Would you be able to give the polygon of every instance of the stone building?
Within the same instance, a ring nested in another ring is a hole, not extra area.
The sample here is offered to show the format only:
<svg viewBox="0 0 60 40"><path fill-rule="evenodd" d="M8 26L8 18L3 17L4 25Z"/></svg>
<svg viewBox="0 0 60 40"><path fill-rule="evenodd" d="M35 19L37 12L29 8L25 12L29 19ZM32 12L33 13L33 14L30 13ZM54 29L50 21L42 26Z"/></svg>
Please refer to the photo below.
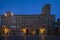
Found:
<svg viewBox="0 0 60 40"><path fill-rule="evenodd" d="M58 30L57 31L59 35L60 33L60 17L57 21L57 28Z"/></svg>
<svg viewBox="0 0 60 40"><path fill-rule="evenodd" d="M37 29L43 26L45 27L43 28L47 28L46 29L51 31L52 28L54 28L55 16L56 15L51 15L50 12L50 4L48 4L44 5L44 7L42 9L42 14L32 15L16 15L11 12L7 12L3 15L1 17L1 26L2 24L4 28L4 24L5 25L10 28L21 28L25 27L29 29L29 28L32 29L32 28Z"/></svg>

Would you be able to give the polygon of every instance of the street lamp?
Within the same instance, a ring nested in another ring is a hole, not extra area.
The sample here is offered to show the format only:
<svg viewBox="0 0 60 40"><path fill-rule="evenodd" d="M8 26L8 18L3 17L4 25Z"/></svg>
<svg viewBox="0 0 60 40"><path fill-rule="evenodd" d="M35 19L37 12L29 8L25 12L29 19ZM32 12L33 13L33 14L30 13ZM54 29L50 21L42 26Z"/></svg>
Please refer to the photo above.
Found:
<svg viewBox="0 0 60 40"><path fill-rule="evenodd" d="M4 35L3 35L5 39L5 40L9 40L7 38L9 35L9 29L6 27L3 28Z"/></svg>
<svg viewBox="0 0 60 40"><path fill-rule="evenodd" d="M10 33L8 32L10 31L9 28L5 25L3 25L3 30L4 34Z"/></svg>
<svg viewBox="0 0 60 40"><path fill-rule="evenodd" d="M22 32L24 39L25 40L26 40L26 31L27 29L26 28L22 28Z"/></svg>
<svg viewBox="0 0 60 40"><path fill-rule="evenodd" d="M32 31L32 34L35 35L35 31Z"/></svg>
<svg viewBox="0 0 60 40"><path fill-rule="evenodd" d="M25 34L27 29L26 28L22 28L22 33L24 33Z"/></svg>
<svg viewBox="0 0 60 40"><path fill-rule="evenodd" d="M9 29L8 28L4 28L4 32L6 35L9 31Z"/></svg>
<svg viewBox="0 0 60 40"><path fill-rule="evenodd" d="M31 32L32 35L35 35L35 29L32 29Z"/></svg>
<svg viewBox="0 0 60 40"><path fill-rule="evenodd" d="M46 29L44 28L40 28L40 34L44 34L46 31Z"/></svg>
<svg viewBox="0 0 60 40"><path fill-rule="evenodd" d="M40 28L41 40L45 40L46 34L46 28L42 27L43 28Z"/></svg>

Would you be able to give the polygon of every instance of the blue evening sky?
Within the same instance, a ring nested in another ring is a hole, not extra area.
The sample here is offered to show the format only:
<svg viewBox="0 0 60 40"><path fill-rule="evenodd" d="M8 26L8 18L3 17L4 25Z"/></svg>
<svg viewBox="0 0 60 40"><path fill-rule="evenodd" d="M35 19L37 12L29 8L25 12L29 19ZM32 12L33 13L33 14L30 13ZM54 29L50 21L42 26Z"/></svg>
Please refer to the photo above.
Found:
<svg viewBox="0 0 60 40"><path fill-rule="evenodd" d="M59 18L60 18L60 1L58 0L0 0L0 15L5 13L7 11L11 11L15 14L41 14L41 11L44 5L47 4L51 4L51 14L55 14L56 15L56 19Z"/></svg>

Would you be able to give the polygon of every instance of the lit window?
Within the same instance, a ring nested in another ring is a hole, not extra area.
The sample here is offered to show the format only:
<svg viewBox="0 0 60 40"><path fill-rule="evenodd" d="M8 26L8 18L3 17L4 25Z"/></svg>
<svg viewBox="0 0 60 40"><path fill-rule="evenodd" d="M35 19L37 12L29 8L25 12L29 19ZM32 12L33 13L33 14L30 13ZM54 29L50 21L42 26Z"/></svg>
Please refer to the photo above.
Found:
<svg viewBox="0 0 60 40"><path fill-rule="evenodd" d="M16 28L16 26L11 26L11 28Z"/></svg>

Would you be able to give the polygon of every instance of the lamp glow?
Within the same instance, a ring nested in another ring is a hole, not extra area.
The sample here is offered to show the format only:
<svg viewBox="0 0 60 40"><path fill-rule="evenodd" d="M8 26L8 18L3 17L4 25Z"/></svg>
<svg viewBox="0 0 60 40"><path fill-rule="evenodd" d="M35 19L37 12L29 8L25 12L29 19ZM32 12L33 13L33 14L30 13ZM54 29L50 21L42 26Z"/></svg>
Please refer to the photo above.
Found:
<svg viewBox="0 0 60 40"><path fill-rule="evenodd" d="M5 28L4 31L4 32L6 35L9 31L9 29Z"/></svg>
<svg viewBox="0 0 60 40"><path fill-rule="evenodd" d="M7 16L6 12L4 15Z"/></svg>
<svg viewBox="0 0 60 40"><path fill-rule="evenodd" d="M26 28L22 28L22 32L25 33L26 33Z"/></svg>
<svg viewBox="0 0 60 40"><path fill-rule="evenodd" d="M46 32L46 29L44 28L40 28L40 33L42 34Z"/></svg>

